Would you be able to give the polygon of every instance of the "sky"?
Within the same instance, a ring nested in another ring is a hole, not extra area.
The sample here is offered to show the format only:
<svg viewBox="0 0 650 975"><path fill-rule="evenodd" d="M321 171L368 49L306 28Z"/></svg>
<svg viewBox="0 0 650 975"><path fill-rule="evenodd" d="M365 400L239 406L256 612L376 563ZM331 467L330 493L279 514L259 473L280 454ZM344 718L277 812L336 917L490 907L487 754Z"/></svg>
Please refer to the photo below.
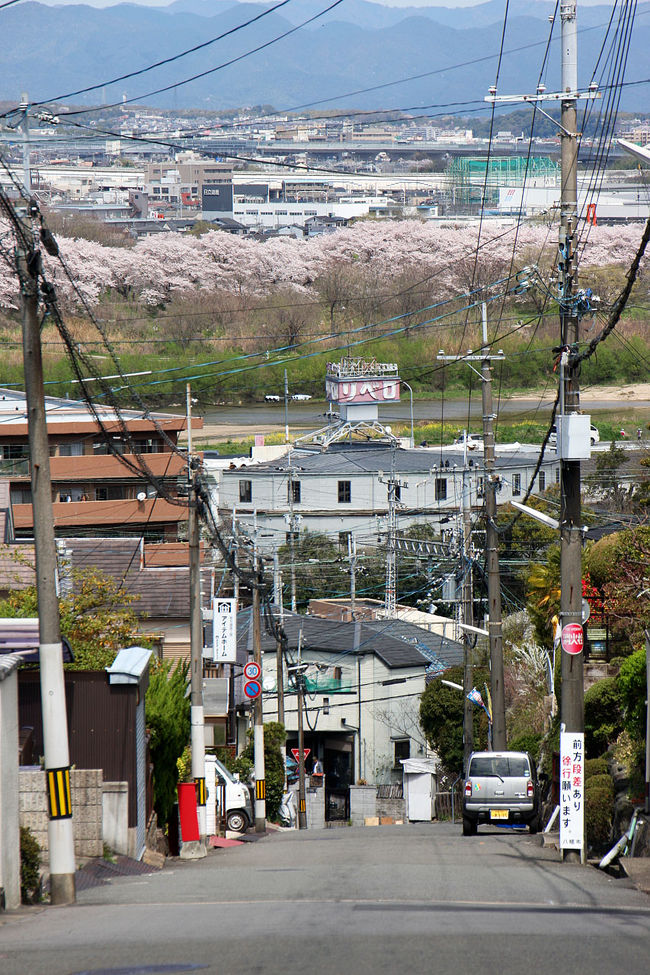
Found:
<svg viewBox="0 0 650 975"><path fill-rule="evenodd" d="M487 0L369 0L373 2L392 7L445 7L452 8L474 6ZM101 8L127 2L144 6L165 7L173 0L37 0L50 6L76 5L83 4ZM578 6L611 5L611 0L578 0ZM536 0L530 0L532 4Z"/></svg>

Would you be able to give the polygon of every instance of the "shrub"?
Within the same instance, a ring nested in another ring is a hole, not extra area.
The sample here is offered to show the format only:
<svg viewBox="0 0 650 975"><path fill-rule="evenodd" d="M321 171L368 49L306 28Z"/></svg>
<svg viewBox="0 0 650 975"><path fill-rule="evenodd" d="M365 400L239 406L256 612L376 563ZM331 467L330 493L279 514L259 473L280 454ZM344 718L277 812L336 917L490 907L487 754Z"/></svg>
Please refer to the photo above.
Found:
<svg viewBox="0 0 650 975"><path fill-rule="evenodd" d="M587 690L584 697L585 729L585 750L588 758L594 758L603 754L611 744L615 741L623 727L623 722L621 700L621 693L617 678L611 677L598 682Z"/></svg>
<svg viewBox="0 0 650 975"><path fill-rule="evenodd" d="M178 780L177 760L182 754L190 734L190 702L186 695L188 665L179 662L173 671L168 661L153 668L146 696L146 721L150 734L150 749L154 770L154 804L160 825L167 823L176 799L176 787Z"/></svg>
<svg viewBox="0 0 650 975"><path fill-rule="evenodd" d="M585 762L585 781L593 777L608 774L608 766L606 756L602 756L598 758L587 759Z"/></svg>
<svg viewBox="0 0 650 975"><path fill-rule="evenodd" d="M41 847L29 828L20 826L20 835L21 877L21 900L23 904L33 904L41 901L41 879L40 875Z"/></svg>
<svg viewBox="0 0 650 975"><path fill-rule="evenodd" d="M585 782L585 821L587 842L588 846L597 849L601 849L607 846L610 841L611 836L614 790L611 778L607 775L594 775Z"/></svg>

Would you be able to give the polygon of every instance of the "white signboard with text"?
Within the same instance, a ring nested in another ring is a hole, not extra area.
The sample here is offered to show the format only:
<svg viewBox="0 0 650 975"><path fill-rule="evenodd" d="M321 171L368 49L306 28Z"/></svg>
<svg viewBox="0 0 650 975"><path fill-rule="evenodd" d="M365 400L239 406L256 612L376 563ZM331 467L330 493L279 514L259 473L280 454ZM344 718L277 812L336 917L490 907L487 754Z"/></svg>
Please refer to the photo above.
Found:
<svg viewBox="0 0 650 975"><path fill-rule="evenodd" d="M575 732L561 732L560 737L560 850L582 850L584 841L584 764L585 760L584 745L584 734Z"/></svg>
<svg viewBox="0 0 650 975"><path fill-rule="evenodd" d="M237 600L229 598L215 598L213 602L213 660L218 663L236 663L237 637L236 621L237 617Z"/></svg>

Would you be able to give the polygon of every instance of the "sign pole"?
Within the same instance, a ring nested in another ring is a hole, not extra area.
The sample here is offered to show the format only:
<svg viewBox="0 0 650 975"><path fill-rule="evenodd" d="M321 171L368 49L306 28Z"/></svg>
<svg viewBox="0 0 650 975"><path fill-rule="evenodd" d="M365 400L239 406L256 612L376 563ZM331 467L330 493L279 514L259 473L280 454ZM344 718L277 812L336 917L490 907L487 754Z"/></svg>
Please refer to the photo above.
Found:
<svg viewBox="0 0 650 975"><path fill-rule="evenodd" d="M253 703L254 735L255 810L255 831L262 834L266 831L265 767L263 713L262 694L259 692ZM261 615L259 583L261 578L261 573L258 569L257 551L255 549L254 558L254 565L255 583L253 589L253 661L258 665L260 675L262 672L261 631Z"/></svg>

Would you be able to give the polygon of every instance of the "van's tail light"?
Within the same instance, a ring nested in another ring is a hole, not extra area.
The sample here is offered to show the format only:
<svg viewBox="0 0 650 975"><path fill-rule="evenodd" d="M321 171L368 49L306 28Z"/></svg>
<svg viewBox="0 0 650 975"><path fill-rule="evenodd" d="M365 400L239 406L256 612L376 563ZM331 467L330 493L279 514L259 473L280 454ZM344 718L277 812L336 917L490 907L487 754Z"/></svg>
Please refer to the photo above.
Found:
<svg viewBox="0 0 650 975"><path fill-rule="evenodd" d="M472 793L472 785L470 780L465 781L465 797L471 797Z"/></svg>
<svg viewBox="0 0 650 975"><path fill-rule="evenodd" d="M528 798L532 798L534 794L534 788L532 780L528 780L527 787L527 796Z"/></svg>

